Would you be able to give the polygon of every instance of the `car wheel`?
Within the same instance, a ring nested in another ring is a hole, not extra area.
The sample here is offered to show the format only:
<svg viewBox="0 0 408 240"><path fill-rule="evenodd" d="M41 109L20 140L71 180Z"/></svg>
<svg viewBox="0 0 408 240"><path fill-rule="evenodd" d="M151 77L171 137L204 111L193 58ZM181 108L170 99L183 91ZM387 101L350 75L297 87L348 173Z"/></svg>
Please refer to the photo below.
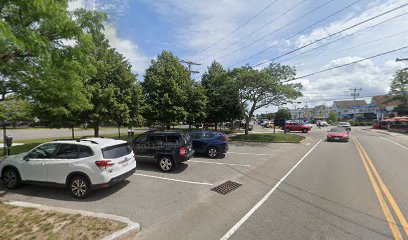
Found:
<svg viewBox="0 0 408 240"><path fill-rule="evenodd" d="M303 134L304 133L307 133L309 131L306 129L302 129Z"/></svg>
<svg viewBox="0 0 408 240"><path fill-rule="evenodd" d="M69 185L70 191L73 197L80 199L86 198L89 194L91 190L90 188L90 184L88 180L84 177L79 175L78 176L74 176L71 180Z"/></svg>
<svg viewBox="0 0 408 240"><path fill-rule="evenodd" d="M208 148L207 152L207 156L211 158L215 158L217 157L219 153L217 148L215 147L212 147Z"/></svg>
<svg viewBox="0 0 408 240"><path fill-rule="evenodd" d="M20 177L18 173L15 169L11 168L7 169L3 172L3 181L7 188L10 189L15 189L19 187L21 183Z"/></svg>
<svg viewBox="0 0 408 240"><path fill-rule="evenodd" d="M167 156L164 156L160 158L158 162L159 168L164 172L169 172L174 168L175 164L172 158Z"/></svg>

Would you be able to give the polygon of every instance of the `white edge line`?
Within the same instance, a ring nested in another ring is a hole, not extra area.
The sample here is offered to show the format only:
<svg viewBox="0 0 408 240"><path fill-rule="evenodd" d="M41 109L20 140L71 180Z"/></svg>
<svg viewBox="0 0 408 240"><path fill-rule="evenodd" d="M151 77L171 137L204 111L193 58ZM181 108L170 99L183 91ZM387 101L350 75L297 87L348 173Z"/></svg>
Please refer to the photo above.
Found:
<svg viewBox="0 0 408 240"><path fill-rule="evenodd" d="M380 137L393 143L399 146L408 150L408 147L405 146L399 143L385 137L381 136Z"/></svg>
<svg viewBox="0 0 408 240"><path fill-rule="evenodd" d="M131 231L135 230L140 231L140 224L133 222L129 218L115 215L112 214L98 213L93 212L74 209L69 209L65 208L55 207L19 201L13 201L9 202L3 202L6 204L12 205L17 207L34 208L46 211L51 211L60 212L68 214L80 214L83 216L95 217L100 218L113 220L121 222L127 224L128 226L107 236L106 236L101 240L110 240L117 239Z"/></svg>
<svg viewBox="0 0 408 240"><path fill-rule="evenodd" d="M150 175L134 173L133 175L142 176L146 177L155 178L159 179L172 181L179 182L194 184L201 185L206 185L210 186L214 185L210 183L200 182L188 181L175 179L162 177Z"/></svg>
<svg viewBox="0 0 408 240"><path fill-rule="evenodd" d="M264 203L279 186L291 173L311 152L315 149L322 140L321 138L300 160L278 181L275 185L258 203L247 213L219 240L225 240L229 239L252 214Z"/></svg>
<svg viewBox="0 0 408 240"><path fill-rule="evenodd" d="M235 164L227 163L219 162L215 162L201 161L195 160L191 160L187 162L200 163L206 163L211 164L224 165L237 166L246 167L250 167L251 165Z"/></svg>

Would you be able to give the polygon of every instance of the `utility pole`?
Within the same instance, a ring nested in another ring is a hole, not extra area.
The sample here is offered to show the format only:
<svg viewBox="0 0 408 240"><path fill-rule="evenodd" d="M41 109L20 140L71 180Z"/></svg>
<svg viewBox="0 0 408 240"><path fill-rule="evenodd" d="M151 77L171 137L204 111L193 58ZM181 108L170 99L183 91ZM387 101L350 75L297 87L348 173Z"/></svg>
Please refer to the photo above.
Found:
<svg viewBox="0 0 408 240"><path fill-rule="evenodd" d="M396 59L397 63L399 61L408 61L408 58L400 58L402 59L398 58Z"/></svg>
<svg viewBox="0 0 408 240"><path fill-rule="evenodd" d="M193 65L197 66L201 65L201 64L186 60L181 60L181 62L186 64L188 65L188 69L190 72L191 73L199 73L199 71L197 71L191 70L191 66Z"/></svg>
<svg viewBox="0 0 408 240"><path fill-rule="evenodd" d="M348 89L351 91L351 95L354 101L360 96L360 91L362 91L362 88L355 88L353 89ZM355 106L351 106L353 107L353 119L355 125L356 119Z"/></svg>
<svg viewBox="0 0 408 240"><path fill-rule="evenodd" d="M306 115L308 108L308 102L305 102L305 107L304 114L304 118L306 121Z"/></svg>

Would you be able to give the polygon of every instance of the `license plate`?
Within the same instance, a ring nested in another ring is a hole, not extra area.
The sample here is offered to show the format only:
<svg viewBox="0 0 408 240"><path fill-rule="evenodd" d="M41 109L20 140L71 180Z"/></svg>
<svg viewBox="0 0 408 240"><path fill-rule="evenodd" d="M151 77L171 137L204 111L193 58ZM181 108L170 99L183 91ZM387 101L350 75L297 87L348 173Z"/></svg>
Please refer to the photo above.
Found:
<svg viewBox="0 0 408 240"><path fill-rule="evenodd" d="M339 140L339 138L335 138L335 140Z"/></svg>

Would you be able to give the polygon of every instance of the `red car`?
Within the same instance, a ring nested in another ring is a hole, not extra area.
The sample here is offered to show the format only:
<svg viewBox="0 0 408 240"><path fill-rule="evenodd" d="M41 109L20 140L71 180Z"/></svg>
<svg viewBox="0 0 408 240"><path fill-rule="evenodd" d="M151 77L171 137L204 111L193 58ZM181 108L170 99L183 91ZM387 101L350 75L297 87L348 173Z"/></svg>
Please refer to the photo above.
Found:
<svg viewBox="0 0 408 240"><path fill-rule="evenodd" d="M300 131L304 133L306 133L311 130L311 127L307 125L304 125L300 123L296 122L289 122L291 123L286 123L286 132L293 131Z"/></svg>
<svg viewBox="0 0 408 240"><path fill-rule="evenodd" d="M327 136L327 140L328 142L333 141L341 141L348 142L349 140L349 130L348 132L345 128L339 127L337 128L333 128L329 130Z"/></svg>

